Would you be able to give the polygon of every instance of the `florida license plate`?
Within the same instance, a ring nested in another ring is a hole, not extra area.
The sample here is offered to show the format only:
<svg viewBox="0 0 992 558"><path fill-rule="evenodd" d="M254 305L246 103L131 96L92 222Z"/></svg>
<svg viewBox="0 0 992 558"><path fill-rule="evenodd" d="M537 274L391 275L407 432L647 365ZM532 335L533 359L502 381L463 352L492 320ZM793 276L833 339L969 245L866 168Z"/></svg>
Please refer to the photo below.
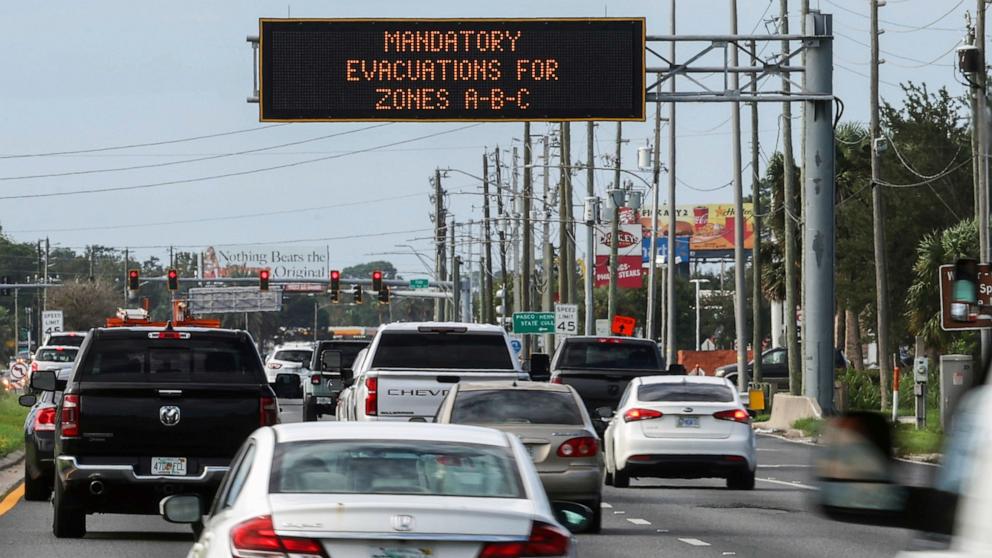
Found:
<svg viewBox="0 0 992 558"><path fill-rule="evenodd" d="M370 554L370 558L429 558L435 556L431 548L425 547L373 547Z"/></svg>
<svg viewBox="0 0 992 558"><path fill-rule="evenodd" d="M183 476L187 475L187 458L181 457L153 457L151 460L151 472L153 475L172 476Z"/></svg>
<svg viewBox="0 0 992 558"><path fill-rule="evenodd" d="M680 417L678 419L677 427L682 428L699 428L700 424L699 421L699 417L691 416L686 416Z"/></svg>
<svg viewBox="0 0 992 558"><path fill-rule="evenodd" d="M317 397L317 404L322 405L330 405L333 403L333 399L329 397Z"/></svg>

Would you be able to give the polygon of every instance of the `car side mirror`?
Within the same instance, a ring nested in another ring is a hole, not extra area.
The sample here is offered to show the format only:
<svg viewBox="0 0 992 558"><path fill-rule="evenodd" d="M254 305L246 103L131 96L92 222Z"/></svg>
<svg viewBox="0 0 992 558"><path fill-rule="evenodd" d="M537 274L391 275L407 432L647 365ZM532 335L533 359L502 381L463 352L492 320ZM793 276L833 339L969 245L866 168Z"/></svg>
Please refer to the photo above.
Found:
<svg viewBox="0 0 992 558"><path fill-rule="evenodd" d="M33 394L27 394L19 396L18 401L19 405L30 408L34 406L37 402L37 396Z"/></svg>
<svg viewBox="0 0 992 558"><path fill-rule="evenodd" d="M329 350L321 351L320 355L321 371L338 371L342 366L342 352L338 350Z"/></svg>
<svg viewBox="0 0 992 558"><path fill-rule="evenodd" d="M602 419L607 420L611 419L615 414L615 410L609 407L603 406L605 407L600 407L595 410L597 415Z"/></svg>
<svg viewBox="0 0 992 558"><path fill-rule="evenodd" d="M301 377L295 373L279 373L276 377L276 381L271 384L277 398L292 399L299 399L303 398L303 390L301 382Z"/></svg>
<svg viewBox="0 0 992 558"><path fill-rule="evenodd" d="M540 353L533 353L530 358L530 367L529 372L532 381L548 381L550 378L550 357L548 354Z"/></svg>
<svg viewBox="0 0 992 558"><path fill-rule="evenodd" d="M351 385L354 381L354 370L349 368L341 369L340 375L343 383L347 385Z"/></svg>
<svg viewBox="0 0 992 558"><path fill-rule="evenodd" d="M40 391L57 391L57 382L56 373L53 371L37 371L32 374L30 384L31 388Z"/></svg>
<svg viewBox="0 0 992 558"><path fill-rule="evenodd" d="M577 503L556 501L551 504L556 519L572 533L582 533L590 528L594 515L593 510L587 506Z"/></svg>
<svg viewBox="0 0 992 558"><path fill-rule="evenodd" d="M347 379L342 380L342 384L344 388L350 387L354 385L355 381L354 377L350 377Z"/></svg>
<svg viewBox="0 0 992 558"><path fill-rule="evenodd" d="M202 503L199 497L195 495L172 495L161 500L159 506L160 514L167 522L182 524L194 524L200 522L203 514Z"/></svg>

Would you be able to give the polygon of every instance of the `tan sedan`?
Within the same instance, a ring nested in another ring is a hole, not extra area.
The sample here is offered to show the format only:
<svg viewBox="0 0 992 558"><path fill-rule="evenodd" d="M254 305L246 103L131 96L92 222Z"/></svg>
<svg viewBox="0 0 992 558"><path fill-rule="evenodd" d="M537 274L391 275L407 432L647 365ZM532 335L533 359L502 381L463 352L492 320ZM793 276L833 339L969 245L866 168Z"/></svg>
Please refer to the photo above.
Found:
<svg viewBox="0 0 992 558"><path fill-rule="evenodd" d="M591 508L594 515L588 532L598 532L601 524L602 483L604 464L600 441L581 399L572 386L532 382L490 382L486 383L460 383L452 387L440 407L436 419L440 423L482 425L514 434L522 441L533 461L549 499L553 501L577 502Z"/></svg>

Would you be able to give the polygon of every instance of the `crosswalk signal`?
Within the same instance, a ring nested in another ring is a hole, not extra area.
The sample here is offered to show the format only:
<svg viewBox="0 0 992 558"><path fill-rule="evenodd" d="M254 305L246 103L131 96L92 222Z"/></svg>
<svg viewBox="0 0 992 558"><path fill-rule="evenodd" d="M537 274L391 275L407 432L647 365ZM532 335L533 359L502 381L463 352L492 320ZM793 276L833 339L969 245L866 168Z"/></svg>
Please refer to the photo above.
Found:
<svg viewBox="0 0 992 558"><path fill-rule="evenodd" d="M353 302L356 304L362 304L363 300L363 290L360 284L353 287Z"/></svg>
<svg viewBox="0 0 992 558"><path fill-rule="evenodd" d="M383 276L381 270L376 270L372 272L372 290L378 292L383 290L383 281L382 283Z"/></svg>
<svg viewBox="0 0 992 558"><path fill-rule="evenodd" d="M179 276L177 270L173 269L169 269L167 272L167 279L168 289L172 291L177 291L179 288Z"/></svg>
<svg viewBox="0 0 992 558"><path fill-rule="evenodd" d="M378 300L380 304L388 304L390 296L390 290L388 286L383 286L378 292L377 297L378 295Z"/></svg>
<svg viewBox="0 0 992 558"><path fill-rule="evenodd" d="M268 291L269 287L270 271L267 269L263 269L259 271L259 287L260 291Z"/></svg>
<svg viewBox="0 0 992 558"><path fill-rule="evenodd" d="M133 291L137 291L140 286L140 271L137 269L130 269L128 272L128 286L129 290Z"/></svg>

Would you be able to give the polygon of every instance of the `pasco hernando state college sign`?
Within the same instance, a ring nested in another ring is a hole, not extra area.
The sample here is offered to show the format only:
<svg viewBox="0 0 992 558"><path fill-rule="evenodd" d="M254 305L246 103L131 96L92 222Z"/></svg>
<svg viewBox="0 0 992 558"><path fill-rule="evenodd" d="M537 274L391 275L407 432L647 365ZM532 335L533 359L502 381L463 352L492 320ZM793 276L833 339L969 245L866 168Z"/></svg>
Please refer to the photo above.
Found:
<svg viewBox="0 0 992 558"><path fill-rule="evenodd" d="M260 121L358 121L645 120L645 20L641 18L603 18L595 19L259 19Z"/></svg>

